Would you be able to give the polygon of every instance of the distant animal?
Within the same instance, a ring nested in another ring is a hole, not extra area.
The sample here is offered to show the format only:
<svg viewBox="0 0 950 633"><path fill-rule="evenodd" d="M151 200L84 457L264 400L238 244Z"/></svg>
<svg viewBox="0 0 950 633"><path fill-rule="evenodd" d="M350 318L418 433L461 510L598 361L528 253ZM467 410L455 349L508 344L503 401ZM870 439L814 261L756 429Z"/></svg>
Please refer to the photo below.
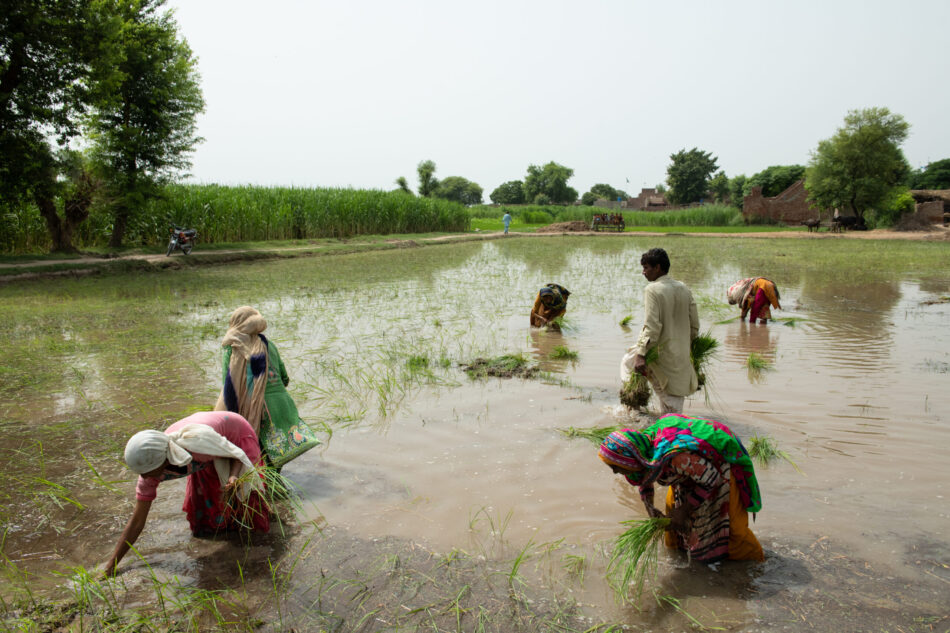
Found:
<svg viewBox="0 0 950 633"><path fill-rule="evenodd" d="M810 233L813 229L817 232L820 228L821 224L820 218L815 219L811 219L803 220L802 219L801 224L807 226Z"/></svg>
<svg viewBox="0 0 950 633"><path fill-rule="evenodd" d="M848 230L866 230L864 222L855 216L840 216L835 220L839 225L839 227Z"/></svg>

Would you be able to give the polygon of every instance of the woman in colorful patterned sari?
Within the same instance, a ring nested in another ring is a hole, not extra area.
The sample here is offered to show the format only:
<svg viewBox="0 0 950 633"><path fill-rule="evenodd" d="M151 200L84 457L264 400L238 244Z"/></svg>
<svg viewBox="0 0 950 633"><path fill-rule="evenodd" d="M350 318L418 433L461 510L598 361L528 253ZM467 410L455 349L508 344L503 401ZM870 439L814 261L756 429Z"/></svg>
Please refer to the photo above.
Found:
<svg viewBox="0 0 950 633"><path fill-rule="evenodd" d="M747 313L749 316L749 322L753 324L757 318L762 325L772 318L770 306L781 310L779 290L774 282L763 277L741 279L727 290L727 298L730 305L739 304L741 311L740 320L744 320Z"/></svg>
<svg viewBox="0 0 950 633"><path fill-rule="evenodd" d="M626 429L611 433L600 446L599 456L616 473L624 475L630 483L639 487L641 498L650 517L669 516L672 528L666 534L666 545L687 551L693 559L708 563L727 559L764 561L764 555L760 544L748 526L748 513L761 510L761 500L752 462L737 436L721 422L671 414L658 419L656 423L642 431ZM654 506L654 483L669 486L665 515Z"/></svg>
<svg viewBox="0 0 950 633"><path fill-rule="evenodd" d="M148 430L137 433L127 442L124 456L127 466L139 476L136 487L136 505L119 541L105 568L106 575L113 575L119 562L133 545L144 528L152 503L156 498L159 484L167 480L188 476L183 508L194 535L206 535L243 528L265 533L269 531L269 510L261 495L263 484L258 474L245 475L263 465L256 434L244 418L233 413L212 411L196 413L174 423L164 431Z"/></svg>
<svg viewBox="0 0 950 633"><path fill-rule="evenodd" d="M530 315L530 326L535 327L549 326L557 328L557 324L553 321L566 312L566 302L571 293L560 285L551 283L540 289Z"/></svg>
<svg viewBox="0 0 950 633"><path fill-rule="evenodd" d="M261 334L268 325L256 309L244 305L231 313L228 330L221 343L224 349L223 366L223 388L215 409L236 412L245 418L258 435L262 451L269 466L278 468L320 443L315 434L300 417L295 403L285 388L290 380L276 346Z"/></svg>

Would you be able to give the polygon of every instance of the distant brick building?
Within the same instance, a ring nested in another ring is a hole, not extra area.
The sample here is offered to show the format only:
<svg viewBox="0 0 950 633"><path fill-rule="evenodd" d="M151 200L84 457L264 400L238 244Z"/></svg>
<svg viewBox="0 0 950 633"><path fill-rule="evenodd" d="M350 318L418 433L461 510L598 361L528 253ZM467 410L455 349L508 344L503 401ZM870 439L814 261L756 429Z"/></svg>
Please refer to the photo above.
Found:
<svg viewBox="0 0 950 633"><path fill-rule="evenodd" d="M761 187L753 187L750 192L743 200L742 214L747 218L757 217L790 224L798 224L803 220L814 219L820 216L820 211L808 197L808 193L804 186L804 180L799 180L778 195L771 197L763 197Z"/></svg>
<svg viewBox="0 0 950 633"><path fill-rule="evenodd" d="M654 188L643 188L638 196L634 197L628 198L626 202L626 208L638 210L666 210L669 206L665 196Z"/></svg>
<svg viewBox="0 0 950 633"><path fill-rule="evenodd" d="M920 215L930 222L935 223L945 223L950 212L950 190L911 190L910 193L916 202L915 209L916 214Z"/></svg>

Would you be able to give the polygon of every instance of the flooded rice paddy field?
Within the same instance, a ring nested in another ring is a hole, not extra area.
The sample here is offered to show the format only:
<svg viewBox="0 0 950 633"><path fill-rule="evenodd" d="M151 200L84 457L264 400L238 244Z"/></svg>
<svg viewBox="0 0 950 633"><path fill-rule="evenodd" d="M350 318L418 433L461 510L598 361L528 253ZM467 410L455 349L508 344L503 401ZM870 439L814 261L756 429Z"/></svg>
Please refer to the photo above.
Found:
<svg viewBox="0 0 950 633"><path fill-rule="evenodd" d="M950 463L950 247L929 243L737 239L658 236L647 238L561 237L505 240L132 275L22 283L1 287L0 490L3 512L3 621L9 630L90 622L108 626L288 630L612 630L687 630L701 627L739 630L947 631L950 599ZM757 468L764 503L753 528L768 553L765 564L726 563L713 570L664 551L652 593L637 606L618 604L604 580L605 557L624 520L644 517L636 490L605 468L588 440L567 438L559 429L644 424L618 407L619 361L643 322L639 254L656 245L668 249L672 275L692 288L703 325L722 345L708 372L708 389L686 400L685 413L722 419L744 438L770 436L792 459ZM135 430L163 427L192 411L212 408L220 379L220 340L231 309L247 303L261 310L287 367L302 416L323 432L326 443L283 469L300 489L303 510L267 536L192 539L180 510L183 481L163 484L135 556L128 556L115 583L99 582L92 567L107 559L132 508L134 480L120 462L124 442ZM767 275L781 288L784 321L764 326L738 322L724 292L735 279ZM482 357L519 352L541 366L540 380L470 380L458 365ZM557 281L572 291L563 332L531 330L527 316L538 287ZM767 368L751 372L746 360L755 352ZM574 361L553 358L561 346L578 354Z"/></svg>

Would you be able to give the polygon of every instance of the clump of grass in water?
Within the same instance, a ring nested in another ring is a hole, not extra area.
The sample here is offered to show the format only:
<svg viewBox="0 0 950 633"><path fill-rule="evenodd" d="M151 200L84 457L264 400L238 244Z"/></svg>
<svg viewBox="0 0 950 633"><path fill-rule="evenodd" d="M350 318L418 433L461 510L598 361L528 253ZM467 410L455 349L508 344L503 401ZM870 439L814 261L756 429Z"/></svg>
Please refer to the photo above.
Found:
<svg viewBox="0 0 950 633"><path fill-rule="evenodd" d="M807 320L807 319L800 317L779 317L777 318L773 318L772 320L783 325L793 327L799 322Z"/></svg>
<svg viewBox="0 0 950 633"><path fill-rule="evenodd" d="M569 438L584 438L599 446L609 434L619 429L619 426L590 427L584 428L579 428L571 426L564 429L557 429L558 432Z"/></svg>
<svg viewBox="0 0 950 633"><path fill-rule="evenodd" d="M650 397L650 389L648 379L643 375L636 372L632 372L630 377L621 388L619 395L621 403L629 409L642 409L648 404ZM658 348L653 346L647 353L645 357L645 361L648 366L658 359Z"/></svg>
<svg viewBox="0 0 950 633"><path fill-rule="evenodd" d="M649 518L622 522L630 527L617 538L608 564L607 573L620 600L626 599L629 587L633 585L635 596L639 601L647 575L654 579L656 577L659 546L665 531L670 526L670 518Z"/></svg>
<svg viewBox="0 0 950 633"><path fill-rule="evenodd" d="M760 372L767 371L772 369L772 364L765 358L756 352L751 352L746 360L746 365L750 372Z"/></svg>
<svg viewBox="0 0 950 633"><path fill-rule="evenodd" d="M623 317L619 323L620 327L628 327L630 323L631 323L633 319L633 315L628 315L624 317Z"/></svg>
<svg viewBox="0 0 950 633"><path fill-rule="evenodd" d="M785 460L791 464L798 472L802 472L800 469L785 451L779 449L775 440L767 436L760 437L754 434L749 440L749 446L748 451L749 455L759 463L763 465L767 465L776 458L780 458Z"/></svg>
<svg viewBox="0 0 950 633"><path fill-rule="evenodd" d="M490 376L508 378L518 376L524 378L531 378L538 375L540 369L535 365L531 365L527 359L521 354L508 354L489 359L477 358L467 365L461 366L471 378L484 378Z"/></svg>
<svg viewBox="0 0 950 633"><path fill-rule="evenodd" d="M579 355L578 352L571 350L565 346L558 345L554 347L551 356L552 359L569 360L573 361L578 359Z"/></svg>
<svg viewBox="0 0 950 633"><path fill-rule="evenodd" d="M283 536L283 523L277 510L280 504L286 504L294 517L303 510L295 484L281 474L277 469L265 466L261 466L245 472L238 478L235 486L227 500L227 504L231 506L234 510L235 521L242 527L246 529L253 529L255 514L258 510L250 506L237 498L237 491L246 486L251 486L258 478L263 484L263 489L258 491L262 495L263 506L260 510L264 512L269 512L277 521Z"/></svg>

